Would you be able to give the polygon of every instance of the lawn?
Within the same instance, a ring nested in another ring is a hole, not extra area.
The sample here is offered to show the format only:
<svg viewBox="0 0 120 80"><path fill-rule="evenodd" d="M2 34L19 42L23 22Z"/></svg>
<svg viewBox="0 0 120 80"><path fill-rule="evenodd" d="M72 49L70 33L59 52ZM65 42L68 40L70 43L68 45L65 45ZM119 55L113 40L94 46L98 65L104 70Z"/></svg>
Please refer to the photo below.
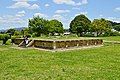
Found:
<svg viewBox="0 0 120 80"><path fill-rule="evenodd" d="M113 36L109 37L100 37L104 40L109 41L120 41L120 36Z"/></svg>
<svg viewBox="0 0 120 80"><path fill-rule="evenodd" d="M77 50L61 52L51 52L43 51L32 49L17 49L11 48L14 46L8 45L4 46L0 46L0 80L119 80L120 78L120 45L118 44L113 44L115 45L110 44L106 44L102 47L89 49L81 50Z"/></svg>

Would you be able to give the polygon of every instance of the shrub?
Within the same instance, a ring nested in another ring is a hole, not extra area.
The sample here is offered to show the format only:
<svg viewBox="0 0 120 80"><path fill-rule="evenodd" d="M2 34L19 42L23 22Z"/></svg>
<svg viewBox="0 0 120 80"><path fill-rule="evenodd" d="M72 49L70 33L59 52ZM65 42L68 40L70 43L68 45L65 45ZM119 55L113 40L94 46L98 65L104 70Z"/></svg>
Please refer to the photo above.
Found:
<svg viewBox="0 0 120 80"><path fill-rule="evenodd" d="M29 34L25 35L29 38L31 37L31 34Z"/></svg>
<svg viewBox="0 0 120 80"><path fill-rule="evenodd" d="M33 38L36 37L36 33L33 33L32 36Z"/></svg>
<svg viewBox="0 0 120 80"><path fill-rule="evenodd" d="M21 36L12 36L11 39L21 38Z"/></svg>
<svg viewBox="0 0 120 80"><path fill-rule="evenodd" d="M120 33L118 32L113 32L112 31L111 36L120 36Z"/></svg>
<svg viewBox="0 0 120 80"><path fill-rule="evenodd" d="M2 40L6 38L9 39L11 37L7 34L0 34L0 40Z"/></svg>
<svg viewBox="0 0 120 80"><path fill-rule="evenodd" d="M7 40L10 39L10 35L6 34L0 34L0 40L3 40L3 44L6 44Z"/></svg>
<svg viewBox="0 0 120 80"><path fill-rule="evenodd" d="M83 35L85 36L83 37L94 37L94 34L88 33Z"/></svg>

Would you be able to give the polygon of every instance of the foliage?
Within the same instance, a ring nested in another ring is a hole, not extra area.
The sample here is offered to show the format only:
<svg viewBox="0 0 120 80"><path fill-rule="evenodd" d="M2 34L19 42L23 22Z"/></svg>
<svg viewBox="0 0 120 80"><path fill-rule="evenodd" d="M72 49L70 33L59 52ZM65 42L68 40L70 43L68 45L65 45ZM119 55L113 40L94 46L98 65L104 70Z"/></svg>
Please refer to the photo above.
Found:
<svg viewBox="0 0 120 80"><path fill-rule="evenodd" d="M11 37L7 34L0 34L0 40L4 40L2 39L7 38L9 39Z"/></svg>
<svg viewBox="0 0 120 80"><path fill-rule="evenodd" d="M21 38L21 36L12 36L11 39Z"/></svg>
<svg viewBox="0 0 120 80"><path fill-rule="evenodd" d="M33 17L33 19L29 19L29 28L32 34L33 32L38 34L36 35L39 36L42 34L43 34L47 32L46 29L48 22L48 20L46 20L42 18L41 19L38 15L37 17Z"/></svg>
<svg viewBox="0 0 120 80"><path fill-rule="evenodd" d="M14 36L18 36L21 35L21 32L16 30L14 33Z"/></svg>
<svg viewBox="0 0 120 80"><path fill-rule="evenodd" d="M111 36L120 36L120 33L116 31L117 32L113 32L112 31Z"/></svg>
<svg viewBox="0 0 120 80"><path fill-rule="evenodd" d="M112 26L120 25L120 23L111 21L108 22L110 22Z"/></svg>
<svg viewBox="0 0 120 80"><path fill-rule="evenodd" d="M23 36L31 37L30 31L29 28L26 28L22 30L21 33Z"/></svg>
<svg viewBox="0 0 120 80"><path fill-rule="evenodd" d="M89 33L87 33L83 35L85 36L83 37L94 37L94 34Z"/></svg>
<svg viewBox="0 0 120 80"><path fill-rule="evenodd" d="M10 35L6 34L0 34L0 40L3 40L3 44L6 44L7 40L10 39Z"/></svg>
<svg viewBox="0 0 120 80"><path fill-rule="evenodd" d="M97 36L99 36L105 33L106 32L110 32L111 30L111 26L110 22L102 18L103 19L95 19L92 23L92 30L97 33Z"/></svg>
<svg viewBox="0 0 120 80"><path fill-rule="evenodd" d="M117 31L120 31L120 24L118 25L113 26L113 29Z"/></svg>
<svg viewBox="0 0 120 80"><path fill-rule="evenodd" d="M51 20L50 19L49 24L48 32L53 34L54 36L54 33L63 33L64 29L63 30L63 25L60 21L56 20Z"/></svg>
<svg viewBox="0 0 120 80"><path fill-rule="evenodd" d="M8 33L12 35L14 35L14 34L16 30L14 29L8 29L6 33Z"/></svg>
<svg viewBox="0 0 120 80"><path fill-rule="evenodd" d="M40 36L42 34L49 35L47 34L52 33L54 36L54 33L63 33L63 24L57 20L51 20L49 21L45 19L41 18L38 16L37 17L33 17L33 19L30 19L29 22L29 29L30 33L34 34L32 33L34 33L35 36Z"/></svg>
<svg viewBox="0 0 120 80"><path fill-rule="evenodd" d="M84 15L79 15L77 16L71 21L70 26L70 32L80 34L81 37L83 33L87 33L90 29L91 21Z"/></svg>

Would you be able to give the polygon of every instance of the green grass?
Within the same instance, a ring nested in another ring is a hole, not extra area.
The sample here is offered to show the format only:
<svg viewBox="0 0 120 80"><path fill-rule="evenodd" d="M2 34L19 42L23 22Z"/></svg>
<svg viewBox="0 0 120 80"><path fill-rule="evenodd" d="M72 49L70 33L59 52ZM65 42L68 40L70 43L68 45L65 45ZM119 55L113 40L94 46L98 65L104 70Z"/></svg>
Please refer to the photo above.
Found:
<svg viewBox="0 0 120 80"><path fill-rule="evenodd" d="M109 44L105 44L105 46L99 48L80 50L69 51L61 52L50 52L42 51L31 49L22 49L22 50L11 48L13 46L9 45L5 46L0 46L0 80L119 80L120 78L120 45L118 44L113 45Z"/></svg>
<svg viewBox="0 0 120 80"><path fill-rule="evenodd" d="M0 80L119 80L120 78L120 44L108 44L104 43L106 44L102 47L89 49L82 50L78 50L59 52L55 52L43 51L32 49L27 49L29 48L23 49L16 49L11 47L15 47L16 46L8 45L0 45ZM112 41L120 41L120 37L118 36L116 37L98 37L105 40ZM10 40L6 43L9 44L10 44ZM73 37L69 37L72 39L73 39Z"/></svg>
<svg viewBox="0 0 120 80"><path fill-rule="evenodd" d="M120 41L120 36L113 36L109 37L100 37L104 40L109 41Z"/></svg>

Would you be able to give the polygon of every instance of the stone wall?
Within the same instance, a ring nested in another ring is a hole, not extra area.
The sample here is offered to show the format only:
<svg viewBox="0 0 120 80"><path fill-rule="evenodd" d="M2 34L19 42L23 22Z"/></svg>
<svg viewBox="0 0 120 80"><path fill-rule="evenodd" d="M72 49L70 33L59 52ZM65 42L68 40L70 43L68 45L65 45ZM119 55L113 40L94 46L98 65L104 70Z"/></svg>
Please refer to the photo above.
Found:
<svg viewBox="0 0 120 80"><path fill-rule="evenodd" d="M61 48L65 48L76 47L89 46L93 46L102 45L103 44L103 40L99 39L91 39L89 40L73 40L59 41L55 41L55 43L56 49Z"/></svg>
<svg viewBox="0 0 120 80"><path fill-rule="evenodd" d="M33 46L38 48L49 49L61 49L66 48L79 47L89 46L93 46L102 45L103 44L103 40L101 39L88 39L84 40L34 40ZM24 39L16 39L14 40L15 44L19 45L23 40Z"/></svg>
<svg viewBox="0 0 120 80"><path fill-rule="evenodd" d="M47 49L54 49L54 41L50 41L42 40L34 40L34 47L42 48Z"/></svg>
<svg viewBox="0 0 120 80"><path fill-rule="evenodd" d="M24 40L22 39L16 38L18 39L13 39L14 44L18 45Z"/></svg>

